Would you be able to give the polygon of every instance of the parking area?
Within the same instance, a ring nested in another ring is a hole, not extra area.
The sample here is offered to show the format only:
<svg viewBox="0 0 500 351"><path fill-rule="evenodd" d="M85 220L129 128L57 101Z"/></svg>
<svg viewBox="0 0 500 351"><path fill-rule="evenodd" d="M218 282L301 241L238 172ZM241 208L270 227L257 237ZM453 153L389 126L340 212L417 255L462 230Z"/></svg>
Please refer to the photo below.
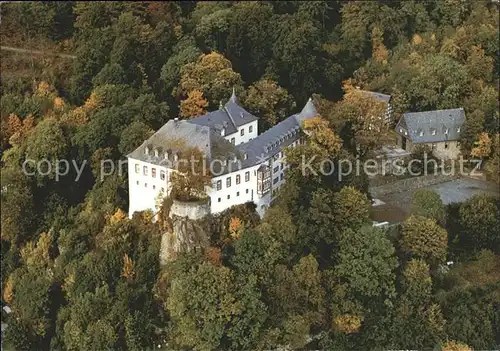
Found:
<svg viewBox="0 0 500 351"><path fill-rule="evenodd" d="M424 187L436 191L440 196L444 204L449 204L455 202L463 202L477 194L487 194L499 197L499 187L497 184L480 180L468 178L461 178L454 180L445 182ZM409 216L411 201L413 194L417 189L413 189L405 191L379 196L372 209L371 216L374 221L381 222L387 221L391 223L397 223L402 221Z"/></svg>

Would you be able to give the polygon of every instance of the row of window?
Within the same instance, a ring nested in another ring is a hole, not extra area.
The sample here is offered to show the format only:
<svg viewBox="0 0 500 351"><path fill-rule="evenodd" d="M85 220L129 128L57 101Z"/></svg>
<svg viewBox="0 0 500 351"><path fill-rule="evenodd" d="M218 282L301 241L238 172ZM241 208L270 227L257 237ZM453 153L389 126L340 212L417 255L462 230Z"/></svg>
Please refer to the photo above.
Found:
<svg viewBox="0 0 500 351"><path fill-rule="evenodd" d="M156 189L156 185L153 184L152 187L153 191L154 190ZM144 187L146 188L148 187L148 183L144 183ZM161 186L161 191L163 192L166 190L162 187ZM141 183L138 181L136 181L136 184L138 185Z"/></svg>
<svg viewBox="0 0 500 351"><path fill-rule="evenodd" d="M240 196L240 192L238 192L240 191L236 192L236 196L238 197ZM246 189L246 194L249 194L249 189ZM219 197L218 200L219 204L220 203L222 199ZM227 199L229 200L230 199L230 195L227 195Z"/></svg>
<svg viewBox="0 0 500 351"><path fill-rule="evenodd" d="M166 172L163 170L161 170L160 173L160 178L161 180L165 180L166 176ZM143 174L144 176L148 176L148 166L143 166ZM152 178L156 178L156 168L151 168L151 174ZM140 173L140 168L139 164L135 164L135 173L138 174Z"/></svg>
<svg viewBox="0 0 500 351"><path fill-rule="evenodd" d="M222 181L220 180L219 179L216 183L216 188L217 190L221 190L222 188ZM226 188L232 187L231 186L231 177L227 177L226 180ZM250 172L248 171L246 172L245 173L245 182L248 182L250 179ZM236 183L237 185L241 183L241 177L240 175L236 175Z"/></svg>

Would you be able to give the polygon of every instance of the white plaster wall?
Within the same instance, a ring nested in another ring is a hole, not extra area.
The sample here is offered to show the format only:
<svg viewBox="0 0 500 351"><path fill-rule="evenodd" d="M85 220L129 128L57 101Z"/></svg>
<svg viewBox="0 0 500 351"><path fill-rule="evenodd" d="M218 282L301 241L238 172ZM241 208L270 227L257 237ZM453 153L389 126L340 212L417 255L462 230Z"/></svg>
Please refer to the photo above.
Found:
<svg viewBox="0 0 500 351"><path fill-rule="evenodd" d="M216 213L224 211L232 206L242 204L251 201L255 201L257 197L257 180L256 171L258 166L248 167L225 175L214 177L212 181L213 185L209 195L211 199L211 212ZM231 187L226 186L226 180L229 176L231 179ZM240 175L241 180L240 184L236 184L236 175ZM249 181L245 181L245 173L248 171L250 176ZM217 183L220 179L222 187L221 190L217 190Z"/></svg>
<svg viewBox="0 0 500 351"><path fill-rule="evenodd" d="M164 167L129 158L128 159L129 191L129 217L131 217L135 211L141 211L149 209L156 213L156 199L163 188L165 194L169 192L169 181L170 177L169 170ZM161 180L160 173L163 170L166 174L165 180ZM148 174L147 176L143 174L143 167L148 166ZM156 168L156 177L152 178L152 168ZM135 165L139 164L139 173L135 173Z"/></svg>
<svg viewBox="0 0 500 351"><path fill-rule="evenodd" d="M460 149L459 145L457 141L450 141L446 143L444 142L435 143L435 145L433 149L433 153L437 158L446 160L451 159L457 159L460 155ZM432 147L432 143L428 146ZM446 148L445 146L447 143L448 147Z"/></svg>
<svg viewBox="0 0 500 351"><path fill-rule="evenodd" d="M225 139L231 142L231 139L234 138L235 140L235 145L238 145L247 142L251 139L256 138L258 134L258 122L257 120L239 127L238 132L232 134L224 135ZM241 129L242 130L244 131L244 135L242 137L241 133ZM252 127L252 132L250 132L250 127Z"/></svg>

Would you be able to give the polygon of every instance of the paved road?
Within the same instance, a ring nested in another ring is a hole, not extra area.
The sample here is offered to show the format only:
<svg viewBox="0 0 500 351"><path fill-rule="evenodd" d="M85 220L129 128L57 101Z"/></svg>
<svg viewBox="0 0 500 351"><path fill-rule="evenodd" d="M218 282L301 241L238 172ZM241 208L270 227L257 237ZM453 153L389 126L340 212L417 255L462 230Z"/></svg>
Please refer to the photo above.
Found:
<svg viewBox="0 0 500 351"><path fill-rule="evenodd" d="M36 50L25 49L6 46L0 46L0 49L3 50L21 53L29 53L39 55L57 56L60 57L64 58L75 59L76 57L77 56L67 54L59 53L53 53Z"/></svg>

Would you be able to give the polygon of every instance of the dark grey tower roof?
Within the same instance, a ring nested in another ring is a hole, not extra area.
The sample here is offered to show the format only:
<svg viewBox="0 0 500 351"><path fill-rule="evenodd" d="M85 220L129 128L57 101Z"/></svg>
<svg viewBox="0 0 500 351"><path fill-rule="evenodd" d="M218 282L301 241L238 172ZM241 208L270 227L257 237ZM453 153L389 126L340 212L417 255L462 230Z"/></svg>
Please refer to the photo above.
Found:
<svg viewBox="0 0 500 351"><path fill-rule="evenodd" d="M257 120L258 118L254 116L239 105L237 97L233 87L233 92L229 100L218 110L211 112L199 117L187 120L190 123L212 128L216 125L226 126L226 135L236 133L241 126Z"/></svg>

